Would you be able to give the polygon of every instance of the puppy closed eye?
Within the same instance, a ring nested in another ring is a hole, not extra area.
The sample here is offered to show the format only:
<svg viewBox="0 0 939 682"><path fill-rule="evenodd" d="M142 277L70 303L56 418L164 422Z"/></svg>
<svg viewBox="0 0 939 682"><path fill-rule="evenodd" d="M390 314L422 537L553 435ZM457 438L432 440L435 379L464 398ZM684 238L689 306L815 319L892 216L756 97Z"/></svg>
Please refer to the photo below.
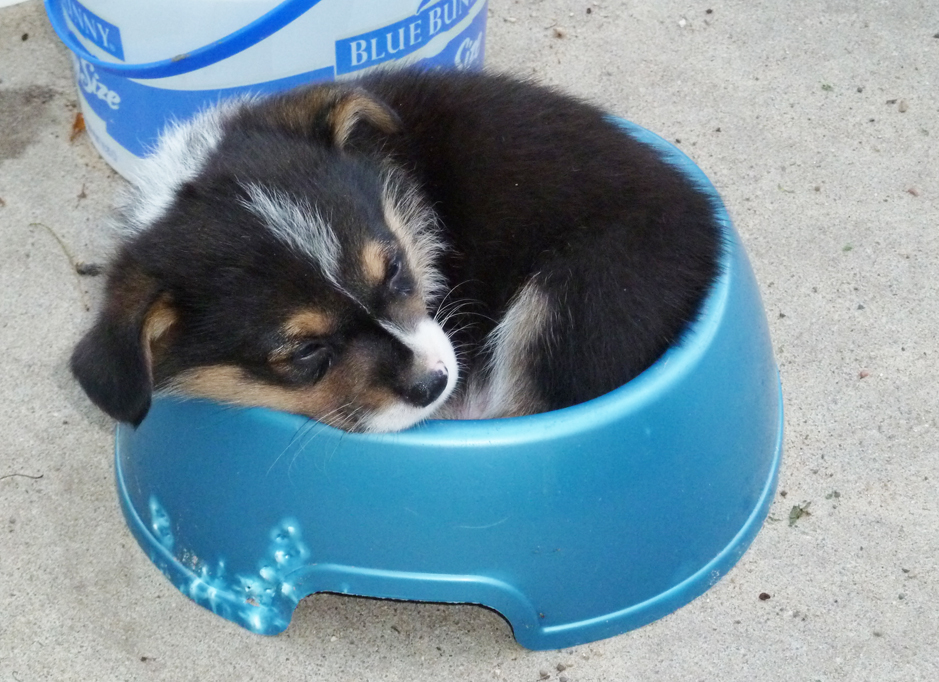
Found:
<svg viewBox="0 0 939 682"><path fill-rule="evenodd" d="M405 270L403 260L400 254L396 253L390 259L387 264L385 272L385 280L384 285L391 294L397 296L404 296L410 294L412 289L412 284L410 278Z"/></svg>
<svg viewBox="0 0 939 682"><path fill-rule="evenodd" d="M313 340L301 342L288 358L289 364L299 380L312 383L321 379L329 369L332 363L333 355L329 347L321 342Z"/></svg>

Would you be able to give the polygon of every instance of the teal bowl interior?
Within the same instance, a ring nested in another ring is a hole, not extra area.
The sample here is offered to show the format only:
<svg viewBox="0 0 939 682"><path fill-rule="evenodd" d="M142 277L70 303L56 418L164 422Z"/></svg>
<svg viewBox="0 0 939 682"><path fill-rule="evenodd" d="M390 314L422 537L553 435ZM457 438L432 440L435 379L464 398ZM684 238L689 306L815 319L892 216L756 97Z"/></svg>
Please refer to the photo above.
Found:
<svg viewBox="0 0 939 682"><path fill-rule="evenodd" d="M273 634L285 629L300 598L323 592L423 601L479 603L497 610L509 621L519 644L532 649L560 648L612 636L660 618L706 591L739 559L759 529L772 499L781 454L782 408L780 385L758 289L742 246L713 187L699 169L675 147L632 123L621 122L627 133L652 146L715 197L726 238L722 273L694 326L650 368L623 387L579 406L527 417L481 421L430 421L396 434L349 434L294 415L256 408L240 409L203 401L158 398L140 428L117 427L116 466L118 492L128 524L145 552L179 589L201 605L258 633Z"/></svg>

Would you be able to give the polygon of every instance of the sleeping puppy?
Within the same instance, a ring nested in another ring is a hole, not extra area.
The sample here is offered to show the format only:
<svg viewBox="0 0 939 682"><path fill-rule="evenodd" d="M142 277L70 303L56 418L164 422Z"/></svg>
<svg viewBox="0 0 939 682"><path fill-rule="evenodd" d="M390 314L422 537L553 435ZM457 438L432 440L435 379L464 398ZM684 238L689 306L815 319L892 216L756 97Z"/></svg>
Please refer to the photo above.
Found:
<svg viewBox="0 0 939 682"><path fill-rule="evenodd" d="M110 267L103 310L72 356L71 369L91 399L112 417L138 425L148 412L154 390L298 413L349 431L396 431L429 417L492 418L531 414L581 403L623 385L653 363L691 323L718 272L722 238L709 198L649 148L631 139L597 108L540 86L492 74L402 71L376 73L355 82L310 86L270 98L229 102L166 131L120 214L125 238Z"/></svg>

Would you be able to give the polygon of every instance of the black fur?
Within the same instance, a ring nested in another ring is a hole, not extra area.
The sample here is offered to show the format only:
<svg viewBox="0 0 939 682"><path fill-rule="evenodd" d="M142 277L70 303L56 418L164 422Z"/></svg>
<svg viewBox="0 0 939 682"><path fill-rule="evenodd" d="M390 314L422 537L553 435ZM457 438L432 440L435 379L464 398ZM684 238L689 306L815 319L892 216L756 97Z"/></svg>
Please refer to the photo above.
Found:
<svg viewBox="0 0 939 682"><path fill-rule="evenodd" d="M717 276L722 240L711 200L680 172L663 162L656 151L632 139L601 110L580 101L512 78L464 73L392 73L368 77L361 85L377 94L399 114L405 134L385 140L371 139L362 149L392 154L418 177L441 218L451 250L444 272L451 285L460 284L459 297L476 301L477 322L458 336L466 348L478 349L518 288L533 274L566 313L552 333L542 337L536 363L536 380L550 410L586 401L622 385L653 363L695 318L702 300Z"/></svg>
<svg viewBox="0 0 939 682"><path fill-rule="evenodd" d="M439 266L456 297L472 304L449 321L448 333L463 352L463 371L481 373L488 359L485 341L525 282L535 281L559 312L537 339L530 359L533 403L554 410L589 400L626 383L655 361L688 328L718 273L722 239L709 197L650 148L633 140L599 109L546 88L496 75L402 71L369 75L355 85L390 110L387 126L357 123L340 150L331 138L329 115L317 111L306 125L284 125L282 110L294 111L309 90L285 94L242 109L223 125L222 141L158 220L126 241L112 268L108 297L113 301L128 277L157 284L134 305L108 306L75 351L71 367L90 397L111 416L138 424L149 408L151 391L187 369L222 363L235 364L256 380L274 385L303 383L271 368L270 355L284 340L277 331L288 313L309 300L335 311L343 326L331 345L353 344L385 359L377 371L392 385L413 355L242 208L245 183L260 183L315 202L351 244L390 238L381 217L379 172L390 163L401 168L420 188L439 217L446 252ZM147 367L142 338L145 310L158 294L170 300L177 320L162 338L153 367ZM355 289L370 310L383 311L383 289ZM401 395L422 393L430 380L426 378L395 390ZM352 86L327 86L342 96Z"/></svg>

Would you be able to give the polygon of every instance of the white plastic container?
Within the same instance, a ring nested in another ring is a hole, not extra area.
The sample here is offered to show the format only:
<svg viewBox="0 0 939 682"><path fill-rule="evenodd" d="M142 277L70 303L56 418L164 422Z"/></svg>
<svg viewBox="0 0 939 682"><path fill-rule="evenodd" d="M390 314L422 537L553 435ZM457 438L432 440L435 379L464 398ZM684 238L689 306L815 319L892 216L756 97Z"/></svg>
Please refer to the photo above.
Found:
<svg viewBox="0 0 939 682"><path fill-rule="evenodd" d="M124 176L133 179L136 165L152 146L168 120L186 118L221 99L248 93L274 92L308 82L352 78L366 70L395 63L448 68L478 68L483 64L487 0L210 0L44 0L52 26L72 52L81 105L90 137L105 160Z"/></svg>

